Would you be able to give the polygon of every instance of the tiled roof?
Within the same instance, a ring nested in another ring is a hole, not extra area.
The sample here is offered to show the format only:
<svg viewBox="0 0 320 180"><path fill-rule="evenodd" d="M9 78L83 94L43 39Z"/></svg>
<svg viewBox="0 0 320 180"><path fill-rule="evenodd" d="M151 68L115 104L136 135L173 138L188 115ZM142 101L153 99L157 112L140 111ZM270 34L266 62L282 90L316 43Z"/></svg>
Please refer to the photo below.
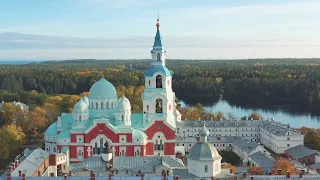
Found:
<svg viewBox="0 0 320 180"><path fill-rule="evenodd" d="M85 169L99 171L105 170L106 166L107 166L107 162L103 161L101 157L102 156L92 156L88 158L79 163L80 164L75 165L72 171L76 172L77 171Z"/></svg>
<svg viewBox="0 0 320 180"><path fill-rule="evenodd" d="M294 131L294 130L291 129L289 125L285 125L278 122L268 120L266 121L262 121L261 127L269 132L271 132L271 133L279 136L284 135L288 132L290 132L290 133L295 135L299 135L299 133Z"/></svg>
<svg viewBox="0 0 320 180"><path fill-rule="evenodd" d="M151 173L154 171L154 167L160 164L162 164L161 161L160 156L136 156L130 157L120 156L116 156L118 157L114 157L114 168L119 170L128 169L132 170L134 172L142 171L144 173ZM162 162L171 167L175 167L178 168L185 167L180 159L173 158L169 156L162 156Z"/></svg>
<svg viewBox="0 0 320 180"><path fill-rule="evenodd" d="M289 154L291 156L296 159L298 159L311 155L316 153L312 150L307 148L302 145L297 145L299 146L296 146L292 148L285 150L285 153Z"/></svg>
<svg viewBox="0 0 320 180"><path fill-rule="evenodd" d="M19 170L23 170L23 171L26 175L27 176L31 176L42 164L48 157L49 155L49 153L45 151L40 148L36 149L25 159L25 160L21 162L17 168L12 172L12 176L19 176Z"/></svg>
<svg viewBox="0 0 320 180"><path fill-rule="evenodd" d="M317 163L310 166L310 167L316 169L320 169L320 162Z"/></svg>
<svg viewBox="0 0 320 180"><path fill-rule="evenodd" d="M182 121L177 123L178 126L191 127L202 127L205 122L205 127L233 127L242 126L255 127L259 126L262 122L263 121L253 120L184 120Z"/></svg>
<svg viewBox="0 0 320 180"><path fill-rule="evenodd" d="M260 145L256 142L251 142L247 140L243 139L239 137L235 137L235 140L233 141L233 145L238 147L240 149L248 154L252 152L257 146L258 146Z"/></svg>
<svg viewBox="0 0 320 180"><path fill-rule="evenodd" d="M287 180L289 179L285 176L287 175L270 175L272 176L266 175L253 175L255 176L248 175L246 179L248 180L252 178L250 177L253 177L254 180ZM299 175L294 175L296 176L292 176L291 175L290 180L302 180L300 179L306 180L304 179L313 180L318 180L320 179L320 175L303 175L303 178L300 178Z"/></svg>
<svg viewBox="0 0 320 180"><path fill-rule="evenodd" d="M274 165L275 160L271 157L259 151L253 154L248 156L252 159L251 160L255 162L254 166L258 166L257 165L263 169L265 173L267 173L271 172Z"/></svg>

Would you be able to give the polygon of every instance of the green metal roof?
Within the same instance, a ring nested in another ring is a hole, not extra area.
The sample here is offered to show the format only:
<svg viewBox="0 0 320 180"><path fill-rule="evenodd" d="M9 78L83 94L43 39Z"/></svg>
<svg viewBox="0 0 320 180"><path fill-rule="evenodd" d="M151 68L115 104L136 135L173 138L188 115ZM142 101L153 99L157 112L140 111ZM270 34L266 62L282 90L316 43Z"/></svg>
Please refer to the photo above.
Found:
<svg viewBox="0 0 320 180"><path fill-rule="evenodd" d="M143 113L132 113L131 116L131 124L132 128L139 129L144 127L143 124Z"/></svg>
<svg viewBox="0 0 320 180"><path fill-rule="evenodd" d="M132 136L133 134L133 138L147 138L148 136L142 131L137 129L133 129Z"/></svg>
<svg viewBox="0 0 320 180"><path fill-rule="evenodd" d="M70 130L65 130L61 132L60 132L57 138L58 139L70 139Z"/></svg>
<svg viewBox="0 0 320 180"><path fill-rule="evenodd" d="M45 132L45 135L48 136L56 136L57 134L57 126L56 122L52 124L51 124Z"/></svg>
<svg viewBox="0 0 320 180"><path fill-rule="evenodd" d="M216 160L220 158L222 158L221 157L218 152L216 148L210 143L198 142L192 147L188 155L187 154L187 158L193 160L197 161L202 160Z"/></svg>

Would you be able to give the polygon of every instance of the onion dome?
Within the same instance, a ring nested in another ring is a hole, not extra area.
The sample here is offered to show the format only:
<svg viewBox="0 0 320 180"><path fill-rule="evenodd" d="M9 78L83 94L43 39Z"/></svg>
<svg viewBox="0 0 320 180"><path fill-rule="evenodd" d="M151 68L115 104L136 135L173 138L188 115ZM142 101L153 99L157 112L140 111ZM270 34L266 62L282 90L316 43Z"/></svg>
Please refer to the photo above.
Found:
<svg viewBox="0 0 320 180"><path fill-rule="evenodd" d="M89 100L87 96L83 96L82 99L88 106L89 104Z"/></svg>
<svg viewBox="0 0 320 180"><path fill-rule="evenodd" d="M130 102L127 98L123 96L124 97L122 97L117 101L116 110L117 111L131 111L131 106Z"/></svg>
<svg viewBox="0 0 320 180"><path fill-rule="evenodd" d="M73 112L79 113L84 112L86 112L88 109L88 105L82 100L84 99L80 99L74 106L74 108Z"/></svg>
<svg viewBox="0 0 320 180"><path fill-rule="evenodd" d="M200 136L202 136L203 140L202 142L197 142L191 149L188 155L188 159L195 160L195 161L206 160L220 160L222 159L217 150L211 143L207 143L206 139L209 134L209 132L205 126L205 123L203 127L199 133Z"/></svg>
<svg viewBox="0 0 320 180"><path fill-rule="evenodd" d="M93 84L91 88L90 89L90 98L95 98L100 99L98 98L109 99L117 99L117 93L115 87L108 81L103 77L100 80Z"/></svg>
<svg viewBox="0 0 320 180"><path fill-rule="evenodd" d="M203 127L200 131L199 134L199 135L203 137L208 136L209 136L209 132L205 126L205 123Z"/></svg>

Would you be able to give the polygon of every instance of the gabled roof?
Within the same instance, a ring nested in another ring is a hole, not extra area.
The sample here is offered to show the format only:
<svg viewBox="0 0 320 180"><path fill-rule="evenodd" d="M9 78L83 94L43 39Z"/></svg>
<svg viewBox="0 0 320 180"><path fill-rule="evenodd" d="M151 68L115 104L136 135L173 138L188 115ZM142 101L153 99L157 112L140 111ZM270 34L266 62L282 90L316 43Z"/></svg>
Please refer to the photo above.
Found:
<svg viewBox="0 0 320 180"><path fill-rule="evenodd" d="M172 168L180 168L184 167L184 166L183 162L179 159L168 156L162 156L162 162L160 156L135 156L129 157L121 156L118 156L114 157L114 168L120 170L124 169L128 169L134 171L134 172L138 172L139 170L144 173L151 173L153 172L155 167L160 165Z"/></svg>
<svg viewBox="0 0 320 180"><path fill-rule="evenodd" d="M320 169L320 162L317 163L310 166L310 167L314 169Z"/></svg>
<svg viewBox="0 0 320 180"><path fill-rule="evenodd" d="M265 173L267 173L271 172L274 165L275 160L271 157L259 151L251 155L249 155L250 159L255 162L254 166L258 166L257 165L263 169Z"/></svg>
<svg viewBox="0 0 320 180"><path fill-rule="evenodd" d="M19 176L19 170L23 170L23 171L26 175L27 176L32 176L37 169L41 166L48 157L49 155L49 153L45 151L40 148L39 148L37 149L36 149L24 160L20 163L16 169L12 172L12 176Z"/></svg>
<svg viewBox="0 0 320 180"><path fill-rule="evenodd" d="M239 137L236 137L233 143L234 146L237 146L238 149L240 149L248 154L252 152L255 148L259 146L260 145L256 142L251 142L247 140L243 139Z"/></svg>
<svg viewBox="0 0 320 180"><path fill-rule="evenodd" d="M292 148L285 150L285 154L286 153L293 157L293 158L300 159L304 157L317 153L312 150L303 146L304 145L299 145L297 146L296 146Z"/></svg>

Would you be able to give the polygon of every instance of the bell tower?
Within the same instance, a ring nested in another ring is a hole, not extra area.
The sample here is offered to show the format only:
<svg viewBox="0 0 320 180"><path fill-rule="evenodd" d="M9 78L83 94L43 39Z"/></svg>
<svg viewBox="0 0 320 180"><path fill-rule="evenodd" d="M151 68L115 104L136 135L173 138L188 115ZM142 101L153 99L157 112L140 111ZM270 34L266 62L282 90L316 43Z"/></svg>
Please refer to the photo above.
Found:
<svg viewBox="0 0 320 180"><path fill-rule="evenodd" d="M151 67L144 72L145 78L145 89L142 95L143 105L143 114L144 112L143 124L147 124L156 121L165 121L169 123L172 121L174 124L173 126L175 127L175 123L173 115L174 114L175 94L172 90L172 73L166 68L165 63L165 51L162 45L162 40L160 34L160 22L158 17L156 26L157 28L156 34L153 46L151 53L152 54Z"/></svg>
<svg viewBox="0 0 320 180"><path fill-rule="evenodd" d="M160 23L159 16L158 14L157 25L156 23L157 30L154 43L153 48L151 52L152 56L152 63L151 61L152 66L165 66L165 53L166 53L163 46L162 45L162 38L160 34Z"/></svg>

